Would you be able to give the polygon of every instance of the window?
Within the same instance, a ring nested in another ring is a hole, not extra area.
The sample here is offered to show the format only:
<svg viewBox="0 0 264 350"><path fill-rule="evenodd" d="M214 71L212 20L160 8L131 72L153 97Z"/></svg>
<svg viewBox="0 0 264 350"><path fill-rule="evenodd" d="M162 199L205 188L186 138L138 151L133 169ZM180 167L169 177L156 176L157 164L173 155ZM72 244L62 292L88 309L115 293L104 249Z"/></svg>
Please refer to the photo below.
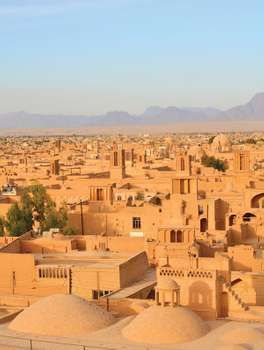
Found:
<svg viewBox="0 0 264 350"><path fill-rule="evenodd" d="M141 218L139 217L133 217L132 222L133 229L140 229L141 227Z"/></svg>

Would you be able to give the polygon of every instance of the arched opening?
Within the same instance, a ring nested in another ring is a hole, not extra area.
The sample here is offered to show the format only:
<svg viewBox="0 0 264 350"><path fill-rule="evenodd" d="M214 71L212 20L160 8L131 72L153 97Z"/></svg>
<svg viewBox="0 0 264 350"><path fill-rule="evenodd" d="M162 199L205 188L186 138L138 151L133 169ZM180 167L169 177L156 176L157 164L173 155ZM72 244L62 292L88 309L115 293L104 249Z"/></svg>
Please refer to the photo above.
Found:
<svg viewBox="0 0 264 350"><path fill-rule="evenodd" d="M249 213L245 213L243 216L243 221L245 222L249 222L254 218L256 218L256 215L253 214L248 212Z"/></svg>
<svg viewBox="0 0 264 350"><path fill-rule="evenodd" d="M264 193L260 193L262 194L259 194L255 196L251 199L251 208L264 208Z"/></svg>
<svg viewBox="0 0 264 350"><path fill-rule="evenodd" d="M230 214L229 221L229 226L231 226L235 225L236 221L236 216L237 215L233 214L231 216Z"/></svg>
<svg viewBox="0 0 264 350"><path fill-rule="evenodd" d="M202 218L200 221L200 231L202 232L206 232L208 229L208 222L206 218Z"/></svg>
<svg viewBox="0 0 264 350"><path fill-rule="evenodd" d="M176 233L173 229L171 232L170 230L170 241L171 243L175 243L176 241Z"/></svg>
<svg viewBox="0 0 264 350"><path fill-rule="evenodd" d="M201 310L209 312L213 312L213 293L210 287L206 282L196 281L191 284L189 288L189 306L194 309L197 310Z"/></svg>
<svg viewBox="0 0 264 350"><path fill-rule="evenodd" d="M177 233L177 242L179 243L183 242L183 232L180 230L178 230Z"/></svg>

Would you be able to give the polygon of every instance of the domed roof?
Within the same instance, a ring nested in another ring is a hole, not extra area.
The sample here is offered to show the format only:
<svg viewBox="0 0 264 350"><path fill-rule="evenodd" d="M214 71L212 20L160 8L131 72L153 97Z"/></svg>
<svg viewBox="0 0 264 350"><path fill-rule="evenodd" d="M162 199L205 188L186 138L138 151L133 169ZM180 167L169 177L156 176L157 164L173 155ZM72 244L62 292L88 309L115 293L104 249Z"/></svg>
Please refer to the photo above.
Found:
<svg viewBox="0 0 264 350"><path fill-rule="evenodd" d="M221 133L219 134L214 138L213 143L219 143L224 146L225 145L229 145L231 144L229 139L225 134Z"/></svg>
<svg viewBox="0 0 264 350"><path fill-rule="evenodd" d="M170 290L175 290L180 289L179 285L174 280L169 277L164 276L164 277L159 277L157 286L159 289Z"/></svg>
<svg viewBox="0 0 264 350"><path fill-rule="evenodd" d="M101 308L77 296L71 295L56 294L51 296L46 297L33 304L22 312L10 323L9 328L15 331L43 335L68 337L75 336L81 336L86 335L92 332L108 326L114 322L114 319L112 315Z"/></svg>
<svg viewBox="0 0 264 350"><path fill-rule="evenodd" d="M216 348L214 349L217 350L246 350L249 348L242 345L236 345L232 344L234 345L223 345L219 346Z"/></svg>
<svg viewBox="0 0 264 350"><path fill-rule="evenodd" d="M231 330L227 332L222 336L222 340L226 342L231 344L235 344L252 343L260 341L264 342L264 335L260 330L243 326L245 327L236 328Z"/></svg>
<svg viewBox="0 0 264 350"><path fill-rule="evenodd" d="M231 146L231 143L228 137L225 135L221 133L216 136L215 137L212 143L212 149L216 151L222 152L226 152L230 150Z"/></svg>
<svg viewBox="0 0 264 350"><path fill-rule="evenodd" d="M154 305L137 315L122 331L123 336L130 340L137 342L150 343L150 344L181 343L188 342L201 337L205 335L209 330L207 325L200 317L190 310L186 308L178 306L179 307L162 307Z"/></svg>

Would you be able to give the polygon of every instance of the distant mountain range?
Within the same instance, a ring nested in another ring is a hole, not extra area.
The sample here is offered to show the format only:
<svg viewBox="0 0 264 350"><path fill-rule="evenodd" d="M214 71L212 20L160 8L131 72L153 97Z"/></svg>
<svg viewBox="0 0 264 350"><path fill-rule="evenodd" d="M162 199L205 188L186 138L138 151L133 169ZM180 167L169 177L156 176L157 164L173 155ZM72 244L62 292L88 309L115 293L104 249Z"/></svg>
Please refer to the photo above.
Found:
<svg viewBox="0 0 264 350"><path fill-rule="evenodd" d="M132 115L127 112L121 111L114 111L101 115L94 116L68 115L47 115L28 113L23 111L3 114L0 114L0 128L10 129L27 128L71 128L94 127L105 127L143 125L156 125L172 124L182 122L186 123L236 121L264 121L264 93L258 93L247 103L243 105L234 107L225 111L213 108L180 108L172 106L165 108L154 106L147 108L143 114L139 115Z"/></svg>

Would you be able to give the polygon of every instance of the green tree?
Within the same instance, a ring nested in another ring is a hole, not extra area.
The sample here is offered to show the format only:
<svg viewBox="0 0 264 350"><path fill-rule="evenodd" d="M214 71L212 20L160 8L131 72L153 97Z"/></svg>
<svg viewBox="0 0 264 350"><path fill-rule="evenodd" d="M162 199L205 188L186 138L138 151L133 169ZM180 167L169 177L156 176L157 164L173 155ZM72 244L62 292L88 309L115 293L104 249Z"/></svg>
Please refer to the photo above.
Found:
<svg viewBox="0 0 264 350"><path fill-rule="evenodd" d="M40 224L41 230L48 230L51 228L58 228L62 230L68 226L67 206L63 205L58 211L55 202L51 199L43 185L39 184L34 184L24 189L22 193L20 203L14 203L10 208L7 214L7 219L4 224L10 235L18 236L32 229L33 220L37 220ZM1 220L0 222L0 236L1 234ZM34 218L32 217L34 212Z"/></svg>
<svg viewBox="0 0 264 350"><path fill-rule="evenodd" d="M38 214L38 220L41 224L45 219L45 209L53 205L55 206L55 204L51 199L47 193L46 189L43 185L39 184L35 184L28 187L28 190L31 195L31 197L32 205L34 209Z"/></svg>
<svg viewBox="0 0 264 350"><path fill-rule="evenodd" d="M42 224L43 231L44 230L48 230L52 228L58 228L62 230L68 223L68 219L67 210L66 206L61 207L58 211L55 206L51 201L47 206L45 212L45 218Z"/></svg>
<svg viewBox="0 0 264 350"><path fill-rule="evenodd" d="M0 217L0 236L4 236L5 234L5 221L4 217Z"/></svg>
<svg viewBox="0 0 264 350"><path fill-rule="evenodd" d="M29 229L32 228L33 221L32 214L33 208L33 204L29 193L28 188L25 188L22 193L21 198L20 206L23 213L24 219Z"/></svg>
<svg viewBox="0 0 264 350"><path fill-rule="evenodd" d="M31 224L30 228L25 218L24 212L23 211L20 207L18 203L16 201L10 208L7 214L6 228L11 236L18 236L26 232L33 227L32 226Z"/></svg>
<svg viewBox="0 0 264 350"><path fill-rule="evenodd" d="M225 172L227 168L227 164L223 161L219 159L214 157L215 156L208 156L206 155L202 157L202 164L206 167L213 167L213 168L218 170L219 171Z"/></svg>

